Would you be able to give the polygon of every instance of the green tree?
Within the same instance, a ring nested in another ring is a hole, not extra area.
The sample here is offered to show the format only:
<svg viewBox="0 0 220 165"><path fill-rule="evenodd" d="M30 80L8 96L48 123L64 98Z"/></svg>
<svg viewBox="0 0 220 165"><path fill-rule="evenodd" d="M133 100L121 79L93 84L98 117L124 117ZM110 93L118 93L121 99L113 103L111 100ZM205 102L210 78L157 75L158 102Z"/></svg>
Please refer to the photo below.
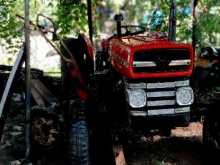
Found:
<svg viewBox="0 0 220 165"><path fill-rule="evenodd" d="M65 2L65 0L49 0L45 1L39 0L30 0L30 17L33 22L36 20L37 13L43 13L48 16L53 18L57 24L60 30L60 34L64 36L71 33L75 33L81 31L85 32L87 23L86 3L83 1L74 1L71 3L66 4L60 2ZM24 16L24 11L23 7L24 3L24 0L0 0L0 38L8 38L8 39L16 37L21 36L23 31L23 21L16 18L17 14Z"/></svg>
<svg viewBox="0 0 220 165"><path fill-rule="evenodd" d="M60 30L60 34L63 36L65 36L69 34L76 34L80 32L83 32L88 31L87 24L87 7L85 2L80 2L76 3L71 3L65 4L59 3L57 4L55 12L53 14L55 17L57 26L58 26Z"/></svg>
<svg viewBox="0 0 220 165"><path fill-rule="evenodd" d="M77 34L80 32L88 32L87 21L87 9L86 0L74 0L70 3L66 4L60 2L65 2L65 0L30 0L30 6L31 20L34 21L37 13L41 12L48 16L53 18L59 28L59 33L64 37L70 34ZM199 0L197 16L197 23L196 34L198 42L202 44L205 42L210 42L216 39L216 33L220 33L220 11L216 10L213 14L213 8L220 6L220 0ZM0 38L4 38L8 39L16 37L21 36L23 31L23 22L15 17L16 13L23 16L23 0L0 0ZM126 17L124 23L141 23L142 20L146 12L151 13L155 8L158 4L165 16L165 24L163 31L167 31L169 11L170 0L153 0L149 1L143 0L125 0L120 4L119 8L124 11ZM185 15L179 12L178 11L177 20L177 38L182 41L191 41L192 25L192 17L189 15ZM97 13L96 8L104 1L106 5L105 7L116 13L117 4L113 3L117 0L93 0L94 25L98 26L100 24L99 28L94 28L99 30L103 26L103 22L99 21L100 13ZM190 6L191 0L177 0L178 9L182 8L186 8ZM66 2L70 2L69 0Z"/></svg>
<svg viewBox="0 0 220 165"><path fill-rule="evenodd" d="M16 16L17 14L23 16L24 16L23 4L23 0L1 0L0 3L0 37L3 38L9 38L7 39L13 38L19 36L21 36L23 29L23 21L18 19ZM31 0L30 3L31 18L33 19L33 18L37 12L41 9L41 1L39 0L34 0L36 1Z"/></svg>
<svg viewBox="0 0 220 165"><path fill-rule="evenodd" d="M220 1L218 0L200 0L197 8L198 12L197 17L197 27L196 31L198 43L203 46L207 44L208 43L216 44L217 35L215 35L220 33L220 27L219 29L220 23Z"/></svg>

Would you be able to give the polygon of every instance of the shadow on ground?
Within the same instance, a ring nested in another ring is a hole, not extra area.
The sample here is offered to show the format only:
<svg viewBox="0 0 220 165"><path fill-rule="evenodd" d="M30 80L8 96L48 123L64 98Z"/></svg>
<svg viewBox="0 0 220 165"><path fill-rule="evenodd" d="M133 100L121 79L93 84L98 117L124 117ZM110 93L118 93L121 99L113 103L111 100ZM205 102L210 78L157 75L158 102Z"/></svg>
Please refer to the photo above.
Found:
<svg viewBox="0 0 220 165"><path fill-rule="evenodd" d="M138 144L134 146L130 146L128 152L128 164L131 165L158 165L162 164L171 165L201 165L202 163L202 155L203 147L200 141L196 140L197 139L178 137L172 137L170 138L160 138L162 139L155 141L157 142L150 142Z"/></svg>
<svg viewBox="0 0 220 165"><path fill-rule="evenodd" d="M164 137L156 136L148 138L144 141L134 144L130 145L126 153L126 156L128 165L207 165L220 164L220 157L220 153L216 151L208 149L203 146L201 141L202 133L202 124L199 122L195 123L191 123L189 127L183 128L178 128L172 131L172 136L168 138L169 137ZM23 104L15 104L13 110L9 115L5 126L4 135L0 143L0 165L21 165L24 158L25 147L24 136L24 127L25 129L24 118L25 115L24 110L25 108ZM56 154L59 156L53 156L48 160L47 158L47 165L64 165L62 159L59 155L63 155L64 151L59 151L60 153Z"/></svg>
<svg viewBox="0 0 220 165"><path fill-rule="evenodd" d="M163 137L157 136L152 138L146 142L141 142L137 144L129 146L127 152L127 161L128 165L207 165L220 164L220 152L213 149L209 149L205 147L202 143L202 124L199 122L195 123L191 123L189 127L185 128L178 128L172 131L172 137Z"/></svg>

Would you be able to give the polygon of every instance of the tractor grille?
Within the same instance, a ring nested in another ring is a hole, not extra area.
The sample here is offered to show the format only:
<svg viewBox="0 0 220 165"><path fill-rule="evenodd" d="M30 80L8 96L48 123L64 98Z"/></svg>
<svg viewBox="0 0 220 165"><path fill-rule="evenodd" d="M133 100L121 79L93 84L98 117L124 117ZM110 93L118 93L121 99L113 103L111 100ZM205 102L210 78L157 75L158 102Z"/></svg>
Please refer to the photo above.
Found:
<svg viewBox="0 0 220 165"><path fill-rule="evenodd" d="M191 62L190 59L190 55L189 50L185 49L156 49L152 50L149 50L137 52L134 55L133 69L134 73L150 73L163 72L167 72L186 71L189 67Z"/></svg>
<svg viewBox="0 0 220 165"><path fill-rule="evenodd" d="M168 115L172 115L180 113L185 113L190 111L190 106L181 106L177 105L176 100L176 91L178 87L180 87L189 86L190 84L189 80L183 80L181 81L163 82L147 83L146 86L145 90L147 97L147 104L145 107L138 109L133 109L131 110L131 114L138 116L145 116Z"/></svg>

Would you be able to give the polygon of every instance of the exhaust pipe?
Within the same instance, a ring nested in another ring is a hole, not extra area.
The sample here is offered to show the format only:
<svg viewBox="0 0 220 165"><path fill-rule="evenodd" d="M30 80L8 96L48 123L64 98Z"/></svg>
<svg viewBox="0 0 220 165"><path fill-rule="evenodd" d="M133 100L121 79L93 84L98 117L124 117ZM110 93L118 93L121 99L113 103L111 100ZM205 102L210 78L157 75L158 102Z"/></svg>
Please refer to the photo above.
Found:
<svg viewBox="0 0 220 165"><path fill-rule="evenodd" d="M116 14L114 18L115 22L116 20L117 35L119 38L122 34L121 33L121 23L123 20L123 15L121 14Z"/></svg>
<svg viewBox="0 0 220 165"><path fill-rule="evenodd" d="M169 24L168 39L171 41L176 41L176 0L171 0L170 12L169 19Z"/></svg>

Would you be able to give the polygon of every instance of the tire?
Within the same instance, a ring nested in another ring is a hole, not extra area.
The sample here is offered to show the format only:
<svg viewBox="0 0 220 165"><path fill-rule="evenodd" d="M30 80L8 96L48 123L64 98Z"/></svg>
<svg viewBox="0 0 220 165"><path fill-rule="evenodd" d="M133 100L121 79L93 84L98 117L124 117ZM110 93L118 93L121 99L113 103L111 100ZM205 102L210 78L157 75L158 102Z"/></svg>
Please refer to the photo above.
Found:
<svg viewBox="0 0 220 165"><path fill-rule="evenodd" d="M207 148L214 149L220 149L220 124L218 120L213 116L209 115L208 115L204 117L203 126L203 143Z"/></svg>
<svg viewBox="0 0 220 165"><path fill-rule="evenodd" d="M171 128L166 128L162 129L162 136L169 137L171 136Z"/></svg>
<svg viewBox="0 0 220 165"><path fill-rule="evenodd" d="M51 157L57 157L61 155L59 152L61 147L63 137L61 135L61 124L58 118L55 114L49 112L45 109L43 109L40 107L35 107L37 108L32 108L30 124L30 142L31 148L29 157L33 165L47 165L50 160Z"/></svg>
<svg viewBox="0 0 220 165"><path fill-rule="evenodd" d="M90 165L89 152L89 136L88 132L87 121L83 120L78 120L80 121L73 121L70 126L70 133L69 138L70 136L69 149L69 164L72 165Z"/></svg>
<svg viewBox="0 0 220 165"><path fill-rule="evenodd" d="M211 140L210 126L210 122L208 116L205 116L203 122L203 143L206 147L210 146Z"/></svg>
<svg viewBox="0 0 220 165"><path fill-rule="evenodd" d="M115 165L115 161L113 151L113 141L110 126L108 122L108 117L100 112L101 113L96 114L96 117L94 117L91 128L90 144L91 150L91 164L94 165Z"/></svg>

